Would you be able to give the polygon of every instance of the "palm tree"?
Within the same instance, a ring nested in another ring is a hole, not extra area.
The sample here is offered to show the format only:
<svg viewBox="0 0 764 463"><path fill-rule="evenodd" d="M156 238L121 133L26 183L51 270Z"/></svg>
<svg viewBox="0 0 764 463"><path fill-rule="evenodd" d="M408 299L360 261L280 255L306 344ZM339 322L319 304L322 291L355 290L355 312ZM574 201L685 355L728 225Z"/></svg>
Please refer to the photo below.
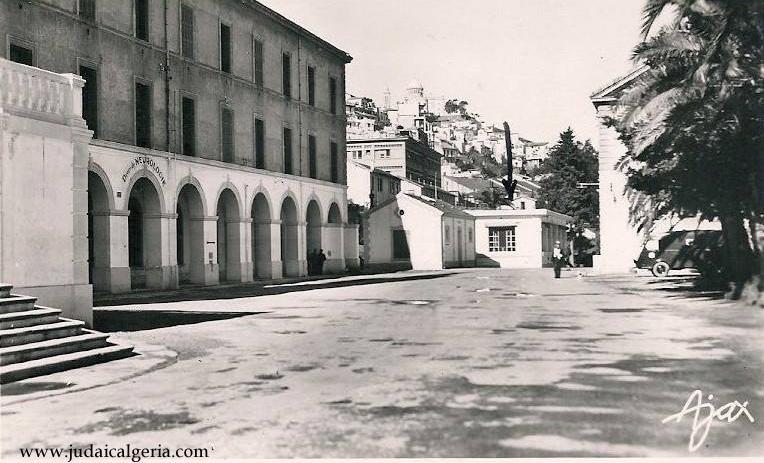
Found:
<svg viewBox="0 0 764 463"><path fill-rule="evenodd" d="M728 249L736 295L740 294L745 280L758 270L758 291L764 290L764 266L760 241L764 235L764 139L761 134L764 121L764 65L762 61L764 0L648 0L643 10L643 41L634 49L634 60L649 68L619 101L620 116L614 122L629 150L619 165L628 175L633 202L632 219L644 225L656 214L701 215L707 218L718 218L722 224ZM670 8L675 13L671 24L655 31L656 20ZM644 213L646 204L650 205L650 213Z"/></svg>

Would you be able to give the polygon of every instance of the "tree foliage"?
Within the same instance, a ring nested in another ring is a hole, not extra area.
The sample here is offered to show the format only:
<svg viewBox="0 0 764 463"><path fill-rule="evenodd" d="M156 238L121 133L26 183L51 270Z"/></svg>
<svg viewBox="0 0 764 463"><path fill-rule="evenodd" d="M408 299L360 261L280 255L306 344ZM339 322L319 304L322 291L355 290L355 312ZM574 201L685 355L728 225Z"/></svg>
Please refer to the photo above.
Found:
<svg viewBox="0 0 764 463"><path fill-rule="evenodd" d="M643 42L634 49L634 60L649 67L619 102L619 117L612 121L629 150L619 166L629 176L627 185L632 202L632 219L640 226L649 226L656 216L676 215L682 217L699 215L708 219L718 219L722 224L729 261L730 279L739 284L755 272L758 258L759 271L764 270L756 240L764 221L764 140L761 135L764 124L764 69L762 62L764 0L648 0L644 9ZM648 38L657 17L670 5L676 13L673 23ZM745 228L746 220L751 226L747 234Z"/></svg>
<svg viewBox="0 0 764 463"><path fill-rule="evenodd" d="M548 156L541 164L537 172L541 189L537 207L546 208L572 216L577 229L587 225L597 228L599 224L599 202L596 188L590 187L580 187L580 183L594 183L598 181L598 154L588 140L584 143L577 141L571 128L569 128L560 134L560 138L550 151Z"/></svg>

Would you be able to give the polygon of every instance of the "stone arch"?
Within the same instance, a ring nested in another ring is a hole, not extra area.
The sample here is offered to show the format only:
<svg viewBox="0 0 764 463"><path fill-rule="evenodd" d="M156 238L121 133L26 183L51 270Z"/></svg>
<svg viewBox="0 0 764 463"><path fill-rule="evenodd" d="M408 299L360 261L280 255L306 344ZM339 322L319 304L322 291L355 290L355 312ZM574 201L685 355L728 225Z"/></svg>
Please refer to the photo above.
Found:
<svg viewBox="0 0 764 463"><path fill-rule="evenodd" d="M271 234L272 212L271 204L268 196L267 191L258 191L253 197L250 212L252 219L252 243L253 271L255 276L259 278L273 278L271 243L272 238Z"/></svg>
<svg viewBox="0 0 764 463"><path fill-rule="evenodd" d="M215 204L219 203L221 196L228 189L233 195L236 201L237 206L239 211L243 211L244 201L242 201L242 197L237 187L230 181L226 181L221 184L216 193L215 198ZM241 215L244 216L243 212Z"/></svg>
<svg viewBox="0 0 764 463"><path fill-rule="evenodd" d="M88 234L88 270L89 280L95 291L102 290L107 291L111 289L110 273L111 269L111 228L110 215L114 205L112 190L102 169L100 175L97 169L88 169L88 187L87 191L88 207L87 212Z"/></svg>
<svg viewBox="0 0 764 463"><path fill-rule="evenodd" d="M161 274L161 245L162 241L161 220L164 205L162 191L158 181L150 175L139 174L131 180L127 191L125 208L128 212L128 263L130 270L132 288L143 287L161 287L161 278L157 279L156 275Z"/></svg>
<svg viewBox="0 0 764 463"><path fill-rule="evenodd" d="M115 209L115 202L113 189L110 181L105 171L97 164L91 161L88 167L89 176L92 172L92 174L98 177L105 188L107 203L108 201L106 210L110 211Z"/></svg>
<svg viewBox="0 0 764 463"><path fill-rule="evenodd" d="M192 283L203 284L207 283L204 252L205 244L205 229L206 211L204 201L204 193L197 181L183 181L179 186L175 200L177 217L176 222L176 250L179 280L182 283Z"/></svg>
<svg viewBox="0 0 764 463"><path fill-rule="evenodd" d="M320 219L322 220L324 216L323 211L322 203L318 196L314 193L311 193L306 199L305 203L305 208L303 216L307 220L308 209L311 203L315 203L315 204L318 209L318 214Z"/></svg>
<svg viewBox="0 0 764 463"><path fill-rule="evenodd" d="M329 208L327 219L327 223L339 224L343 223L342 214L340 208L337 203L333 201Z"/></svg>
<svg viewBox="0 0 764 463"><path fill-rule="evenodd" d="M206 199L205 191L201 183L197 178L190 174L181 179L178 183L176 189L174 197L177 205L177 199L179 198L181 190L187 185L193 185L199 193L201 198L202 211L201 215L206 216L208 215L208 209Z"/></svg>
<svg viewBox="0 0 764 463"><path fill-rule="evenodd" d="M269 213L272 214L268 218L270 221L278 219L272 215L277 211L274 208L274 203L268 190L260 186L253 190L253 195L251 201L249 202L247 210L254 212L254 207L255 199L259 196L261 196L268 208ZM282 195L281 200L283 201L284 197ZM255 219L254 214L251 218Z"/></svg>
<svg viewBox="0 0 764 463"><path fill-rule="evenodd" d="M217 253L219 277L219 281L241 281L242 274L241 261L241 219L240 202L235 192L226 186L220 192L216 203L217 227Z"/></svg>
<svg viewBox="0 0 764 463"><path fill-rule="evenodd" d="M129 210L128 203L130 199L130 194L135 186L141 179L145 179L153 185L159 197L159 210L158 214L164 214L167 210L164 194L164 189L161 182L156 177L154 174L147 170L142 170L133 174L133 175L127 183L125 199L124 210Z"/></svg>
<svg viewBox="0 0 764 463"><path fill-rule="evenodd" d="M284 276L299 276L301 272L299 260L299 235L300 217L298 207L293 195L286 193L280 205L281 251L281 257Z"/></svg>

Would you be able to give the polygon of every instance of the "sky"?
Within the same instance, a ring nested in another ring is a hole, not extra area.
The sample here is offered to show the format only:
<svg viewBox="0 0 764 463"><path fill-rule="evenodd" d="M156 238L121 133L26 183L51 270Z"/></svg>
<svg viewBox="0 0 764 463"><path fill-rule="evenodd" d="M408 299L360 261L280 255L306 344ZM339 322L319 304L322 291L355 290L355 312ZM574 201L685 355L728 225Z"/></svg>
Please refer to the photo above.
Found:
<svg viewBox="0 0 764 463"><path fill-rule="evenodd" d="M490 124L508 121L513 131L532 140L556 142L560 132L571 126L579 139L590 139L597 146L597 122L589 94L632 69L631 50L639 42L642 0L268 0L259 1L350 54L354 59L346 68L346 85L348 93L372 98L381 107L385 90L389 87L394 101L402 97L409 82L415 78L423 84L426 94L469 101L469 110Z"/></svg>

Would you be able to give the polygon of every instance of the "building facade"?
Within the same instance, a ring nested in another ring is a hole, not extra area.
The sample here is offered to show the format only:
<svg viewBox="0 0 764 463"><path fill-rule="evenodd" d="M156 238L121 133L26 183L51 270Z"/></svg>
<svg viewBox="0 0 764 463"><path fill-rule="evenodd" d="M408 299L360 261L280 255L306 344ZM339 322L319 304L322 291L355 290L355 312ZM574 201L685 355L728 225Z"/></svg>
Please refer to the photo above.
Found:
<svg viewBox="0 0 764 463"><path fill-rule="evenodd" d="M478 266L496 266L504 268L539 268L552 265L552 254L555 241L560 241L563 249L567 249L567 232L566 225L573 219L569 216L545 209L507 209L466 210L475 218L476 261Z"/></svg>
<svg viewBox="0 0 764 463"><path fill-rule="evenodd" d="M402 192L371 209L364 224L364 260L366 267L382 269L400 269L431 270L455 267L473 267L475 262L474 218L459 208L450 205L445 202Z"/></svg>
<svg viewBox="0 0 764 463"><path fill-rule="evenodd" d="M424 185L430 185L441 186L441 154L433 150L426 144L407 136L365 139L352 139L347 142L347 154L348 158L365 165L383 170L401 178L408 179Z"/></svg>
<svg viewBox="0 0 764 463"><path fill-rule="evenodd" d="M255 1L169 0L165 2L72 0L0 3L0 42L12 63L5 65L3 91L18 92L2 102L14 110L25 101L45 101L58 78L35 69L82 76L78 110L91 133L84 176L73 179L76 185L85 186L86 197L75 203L73 214L83 216L86 224L74 224L87 238L85 258L88 280L96 290L123 292L137 287L174 288L180 283L209 284L305 274L307 249L324 248L328 258L325 269L336 272L357 264L357 227L347 224L345 141L344 66L352 60L346 53ZM24 286L6 271L0 278Z"/></svg>

